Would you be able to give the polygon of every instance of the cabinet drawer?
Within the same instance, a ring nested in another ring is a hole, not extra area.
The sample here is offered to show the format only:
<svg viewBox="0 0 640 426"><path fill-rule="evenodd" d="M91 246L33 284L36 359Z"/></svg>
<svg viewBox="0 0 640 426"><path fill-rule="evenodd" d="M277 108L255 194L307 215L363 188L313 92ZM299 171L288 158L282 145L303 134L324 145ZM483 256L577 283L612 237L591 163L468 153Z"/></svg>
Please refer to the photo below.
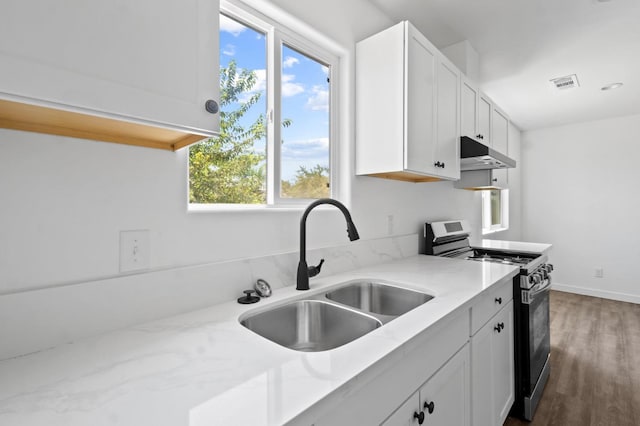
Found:
<svg viewBox="0 0 640 426"><path fill-rule="evenodd" d="M509 303L513 298L513 283L512 278L504 280L478 299L471 309L471 335L473 335L494 315Z"/></svg>

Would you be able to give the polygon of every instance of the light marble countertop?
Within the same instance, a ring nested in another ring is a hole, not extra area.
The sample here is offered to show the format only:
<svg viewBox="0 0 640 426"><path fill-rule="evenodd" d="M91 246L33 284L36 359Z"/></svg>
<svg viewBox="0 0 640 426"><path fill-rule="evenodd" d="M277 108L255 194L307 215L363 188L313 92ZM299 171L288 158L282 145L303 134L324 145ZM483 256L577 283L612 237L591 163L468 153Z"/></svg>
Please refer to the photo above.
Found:
<svg viewBox="0 0 640 426"><path fill-rule="evenodd" d="M518 252L520 253L547 254L553 245L549 244L514 241L482 239L482 240L470 242L471 247L478 248L498 250Z"/></svg>
<svg viewBox="0 0 640 426"><path fill-rule="evenodd" d="M97 336L36 353L0 362L0 425L39 426L81 426L121 425L187 426L245 424L282 424L293 420L321 400L336 398L348 390L362 373L426 329L461 309L467 308L481 292L506 278L514 276L518 270L515 266L420 255L330 276L312 278L309 292L299 292L289 286L275 290L273 296L253 305L242 305L232 302L216 305L209 308ZM266 340L241 326L237 318L244 313L307 297L344 282L364 278L384 280L435 295L434 299L356 340L339 348L323 352L305 353L288 349ZM114 305L112 314L117 315L118 308Z"/></svg>

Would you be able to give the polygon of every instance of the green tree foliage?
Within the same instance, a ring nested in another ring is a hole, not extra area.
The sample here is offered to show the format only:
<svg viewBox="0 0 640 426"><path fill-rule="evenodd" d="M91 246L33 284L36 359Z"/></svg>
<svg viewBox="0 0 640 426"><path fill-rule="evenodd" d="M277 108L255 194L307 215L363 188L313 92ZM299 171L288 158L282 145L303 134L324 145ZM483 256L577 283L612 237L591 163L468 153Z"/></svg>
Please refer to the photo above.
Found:
<svg viewBox="0 0 640 426"><path fill-rule="evenodd" d="M248 127L242 125L241 120L260 99L261 93L252 91L257 81L255 72L244 69L238 70L235 61L231 61L227 67L221 67L220 74L221 91L220 102L220 135L215 138L210 138L190 147L189 154L189 198L191 203L225 203L266 204L265 155L254 151L254 143L266 137L265 114L260 114L255 121ZM282 196L292 198L320 198L329 196L329 168L317 165L310 169L301 166L293 182L282 180ZM293 123L290 119L283 119L282 126L287 127ZM237 105L235 109L225 107Z"/></svg>
<svg viewBox="0 0 640 426"><path fill-rule="evenodd" d="M317 165L312 168L308 169L303 166L300 167L296 173L295 180L291 182L284 180L281 182L282 188L282 196L290 198L320 198L329 197L330 193L329 184L329 168Z"/></svg>
<svg viewBox="0 0 640 426"><path fill-rule="evenodd" d="M241 125L241 118L260 100L261 92L251 93L257 81L255 72L245 69L238 71L235 61L231 61L227 67L221 67L220 74L221 91L220 102L220 136L202 141L190 148L189 179L190 183L189 194L191 203L242 203L253 204L266 202L265 183L265 155L253 150L254 143L266 137L265 116L261 113L254 123L247 127ZM229 110L226 106L238 104L237 109ZM241 99L243 94L250 94L246 99Z"/></svg>

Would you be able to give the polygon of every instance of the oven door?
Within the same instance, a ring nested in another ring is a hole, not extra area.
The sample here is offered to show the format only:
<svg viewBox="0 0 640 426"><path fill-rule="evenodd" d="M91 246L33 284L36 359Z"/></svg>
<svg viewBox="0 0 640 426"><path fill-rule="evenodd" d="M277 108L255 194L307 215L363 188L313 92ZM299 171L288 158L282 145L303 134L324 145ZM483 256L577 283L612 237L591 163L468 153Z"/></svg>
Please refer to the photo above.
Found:
<svg viewBox="0 0 640 426"><path fill-rule="evenodd" d="M549 307L549 294L551 283L550 277L539 284L527 290L521 289L524 326L528 328L528 343L525 354L528 354L529 367L526 372L529 376L528 391L531 396L538 384L544 386L538 383L550 353L550 330Z"/></svg>

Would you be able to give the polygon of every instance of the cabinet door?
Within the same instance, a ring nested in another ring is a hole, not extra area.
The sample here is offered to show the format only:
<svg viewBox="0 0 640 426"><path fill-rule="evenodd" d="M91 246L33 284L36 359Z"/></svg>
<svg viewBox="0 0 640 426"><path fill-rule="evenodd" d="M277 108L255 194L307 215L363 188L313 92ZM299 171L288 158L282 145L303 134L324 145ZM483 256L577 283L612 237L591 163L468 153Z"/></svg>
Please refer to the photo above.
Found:
<svg viewBox="0 0 640 426"><path fill-rule="evenodd" d="M465 426L470 424L470 407L469 378L470 364L469 345L466 345L453 357L433 376L426 383L420 390L420 407L425 416L424 425L450 425Z"/></svg>
<svg viewBox="0 0 640 426"><path fill-rule="evenodd" d="M513 318L513 302L510 302L496 317L496 322L505 325L501 332L493 334L492 356L494 376L494 405L496 412L496 424L503 424L507 416L514 401L514 389L515 385L514 373L514 341Z"/></svg>
<svg viewBox="0 0 640 426"><path fill-rule="evenodd" d="M48 106L54 105L73 111L95 113L115 118L181 128L198 129L209 135L219 130L219 115L206 112L204 105L209 98L219 103L218 52L219 0L188 0L177 2L146 0L121 0L101 1L66 0L58 3L45 0L3 0L0 22L0 97Z"/></svg>
<svg viewBox="0 0 640 426"><path fill-rule="evenodd" d="M492 360L492 345L496 324L493 318L471 338L471 388L472 424L475 426L485 426L496 425L495 420L493 398L493 390L494 364Z"/></svg>
<svg viewBox="0 0 640 426"><path fill-rule="evenodd" d="M460 98L459 94L460 80L460 71L444 57L439 54L437 73L437 104L436 108L437 122L436 126L437 140L435 160L437 165L436 173L444 178L453 179L460 179L460 157L459 153L460 139L459 121L460 113Z"/></svg>
<svg viewBox="0 0 640 426"><path fill-rule="evenodd" d="M406 77L406 84L405 88L406 100L405 130L406 136L404 158L406 169L417 172L431 174L440 172L434 166L435 158L435 85L436 55L437 49L409 23L408 27L406 63L405 67Z"/></svg>
<svg viewBox="0 0 640 426"><path fill-rule="evenodd" d="M479 116L478 121L478 134L481 136L478 136L479 140L485 144L485 145L492 146L491 122L492 108L492 103L490 99L485 95L481 93L479 98L478 111Z"/></svg>
<svg viewBox="0 0 640 426"><path fill-rule="evenodd" d="M508 155L508 145L509 121L505 114L494 105L492 108L492 129L491 133L492 137L492 145L495 150L503 154ZM494 179L497 179L495 185L502 188L508 188L508 176L507 169L498 169L494 171Z"/></svg>
<svg viewBox="0 0 640 426"><path fill-rule="evenodd" d="M472 423L477 426L496 425L502 425L514 401L514 381L513 302L511 301L471 338L471 389Z"/></svg>
<svg viewBox="0 0 640 426"><path fill-rule="evenodd" d="M479 133L479 126L478 122L479 116L478 112L479 100L479 93L477 87L469 80L462 76L461 87L461 136L477 137Z"/></svg>
<svg viewBox="0 0 640 426"><path fill-rule="evenodd" d="M466 344L420 388L419 392L415 393L390 416L382 425L387 426L404 426L420 424L418 417L423 416L423 425L449 425L464 426L469 425L470 406L469 385L469 368L470 362L469 345Z"/></svg>

